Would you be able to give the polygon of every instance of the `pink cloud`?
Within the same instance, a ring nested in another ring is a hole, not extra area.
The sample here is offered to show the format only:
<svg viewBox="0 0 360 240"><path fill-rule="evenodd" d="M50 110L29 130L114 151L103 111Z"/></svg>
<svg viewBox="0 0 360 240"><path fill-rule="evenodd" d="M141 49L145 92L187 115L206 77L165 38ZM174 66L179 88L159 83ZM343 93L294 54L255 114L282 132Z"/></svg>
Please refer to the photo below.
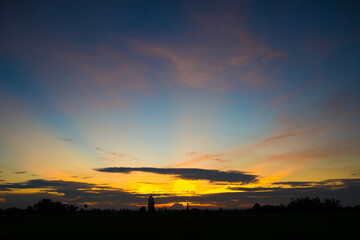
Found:
<svg viewBox="0 0 360 240"><path fill-rule="evenodd" d="M197 17L207 29L211 33L212 37L218 38L217 41L219 45L223 45L228 47L227 64L241 69L242 75L241 73L242 80L250 84L256 85L263 84L270 79L262 74L267 68L267 64L272 61L278 59L283 61L287 61L288 55L287 53L280 49L275 49L261 38L252 34L244 17L240 16L233 10L227 10L222 14L214 16L215 15L204 14Z"/></svg>
<svg viewBox="0 0 360 240"><path fill-rule="evenodd" d="M227 154L221 153L217 153L213 154L204 154L206 155L196 154L195 157L192 153L192 155L189 155L193 157L193 158L189 160L181 162L181 163L176 164L173 166L170 167L179 167L190 166L194 164L200 163L206 161L215 159L223 156Z"/></svg>
<svg viewBox="0 0 360 240"><path fill-rule="evenodd" d="M228 11L222 15L214 17L210 14L200 15L196 15L194 25L192 41L188 42L181 42L172 44L164 43L157 43L139 40L129 40L130 45L140 53L160 59L166 60L168 70L167 75L177 82L188 86L218 91L232 90L236 87L245 85L250 86L261 86L268 83L272 79L276 79L277 72L272 64L274 60L287 61L288 55L282 50L274 48L259 38L254 36L248 28L248 24L242 17L238 17L233 11Z"/></svg>
<svg viewBox="0 0 360 240"><path fill-rule="evenodd" d="M260 144L262 144L274 141L285 139L287 138L300 136L316 132L323 130L323 127L317 127L319 128L315 128L307 130L295 132L291 132L276 136L270 137L266 139L259 143Z"/></svg>
<svg viewBox="0 0 360 240"><path fill-rule="evenodd" d="M170 73L175 79L178 82L193 87L198 87L213 90L223 90L227 87L225 81L219 81L221 74L224 70L222 66L215 61L212 61L208 59L204 59L201 55L195 55L185 51L183 51L176 47L169 47L169 46L153 44L138 40L130 40L131 45L137 50L145 54L166 59L171 63L174 73Z"/></svg>
<svg viewBox="0 0 360 240"><path fill-rule="evenodd" d="M97 46L91 51L82 50L81 46L76 46L66 41L58 40L58 42L52 44L34 41L24 42L19 40L7 43L9 47L8 51L12 56L21 60L33 71L40 83L45 85L49 91L54 91L53 97L59 96L59 103L70 108L75 104L80 102L87 105L91 104L92 109L101 109L110 107L118 107L123 108L127 107L128 101L124 95L125 90L145 95L151 95L151 84L147 73L148 69L142 62L120 51L103 46Z"/></svg>

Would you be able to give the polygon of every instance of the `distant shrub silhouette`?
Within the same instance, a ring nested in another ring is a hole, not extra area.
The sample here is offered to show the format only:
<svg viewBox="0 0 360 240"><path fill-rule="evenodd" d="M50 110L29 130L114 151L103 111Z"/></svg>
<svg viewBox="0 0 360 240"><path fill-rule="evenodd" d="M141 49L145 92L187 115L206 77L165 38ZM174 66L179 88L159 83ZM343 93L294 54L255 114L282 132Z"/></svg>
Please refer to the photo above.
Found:
<svg viewBox="0 0 360 240"><path fill-rule="evenodd" d="M276 213L285 212L286 210L286 209L285 205L266 205L261 206L259 203L255 203L250 211L256 213Z"/></svg>
<svg viewBox="0 0 360 240"><path fill-rule="evenodd" d="M139 208L139 213L141 214L145 214L146 212L146 208L147 207L143 206Z"/></svg>
<svg viewBox="0 0 360 240"><path fill-rule="evenodd" d="M255 203L253 206L252 210L255 211L259 211L261 207L262 206L258 203Z"/></svg>

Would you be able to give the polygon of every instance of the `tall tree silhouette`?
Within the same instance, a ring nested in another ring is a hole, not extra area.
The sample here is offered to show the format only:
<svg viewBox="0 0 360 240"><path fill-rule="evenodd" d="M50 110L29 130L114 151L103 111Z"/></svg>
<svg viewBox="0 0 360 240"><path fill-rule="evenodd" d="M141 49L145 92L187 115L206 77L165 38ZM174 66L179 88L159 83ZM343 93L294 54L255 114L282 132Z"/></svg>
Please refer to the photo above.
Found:
<svg viewBox="0 0 360 240"><path fill-rule="evenodd" d="M154 213L155 211L155 201L153 196L150 196L148 200L148 212L150 213Z"/></svg>

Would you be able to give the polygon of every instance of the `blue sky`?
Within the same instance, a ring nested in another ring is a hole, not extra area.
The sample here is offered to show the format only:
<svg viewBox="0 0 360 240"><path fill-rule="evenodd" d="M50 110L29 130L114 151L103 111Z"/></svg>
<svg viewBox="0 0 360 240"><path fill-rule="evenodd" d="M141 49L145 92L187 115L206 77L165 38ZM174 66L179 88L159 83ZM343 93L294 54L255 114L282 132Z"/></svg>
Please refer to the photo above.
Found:
<svg viewBox="0 0 360 240"><path fill-rule="evenodd" d="M197 181L171 176L139 171L119 173L95 172L96 168L119 167L189 168L247 172L257 176L258 181L244 186L250 188L275 186L275 182L298 181L325 181L331 179L356 179L360 170L359 154L360 134L359 90L360 34L359 4L354 1L101 1L2 1L0 9L0 101L0 180L6 184L23 183L36 179L77 182L86 180L88 184L107 184L127 193L153 194L170 193L175 197L225 193L235 188L230 181L226 188L201 179ZM15 189L0 193L0 203L11 207L16 194L25 194ZM157 178L165 187L142 184ZM236 207L225 199L217 205ZM38 190L29 187L27 194L39 194ZM344 200L352 203L360 199L351 196ZM186 188L194 189L188 194Z"/></svg>

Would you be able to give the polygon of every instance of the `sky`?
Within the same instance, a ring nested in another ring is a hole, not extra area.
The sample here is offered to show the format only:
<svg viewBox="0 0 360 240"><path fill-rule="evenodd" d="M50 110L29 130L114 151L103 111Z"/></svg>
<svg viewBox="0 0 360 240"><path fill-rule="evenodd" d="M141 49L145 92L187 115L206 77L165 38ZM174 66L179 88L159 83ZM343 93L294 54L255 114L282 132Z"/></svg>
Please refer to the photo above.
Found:
<svg viewBox="0 0 360 240"><path fill-rule="evenodd" d="M95 208L127 208L136 209L146 204L149 195L154 195L156 207L176 207L188 204L201 208L247 208L257 202L261 204L285 204L293 198L308 196L339 199L343 205L360 205L360 14L359 1L259 1L186 1L32 1L4 0L0 4L0 208L26 207L43 198L48 198L82 206L86 204Z"/></svg>

